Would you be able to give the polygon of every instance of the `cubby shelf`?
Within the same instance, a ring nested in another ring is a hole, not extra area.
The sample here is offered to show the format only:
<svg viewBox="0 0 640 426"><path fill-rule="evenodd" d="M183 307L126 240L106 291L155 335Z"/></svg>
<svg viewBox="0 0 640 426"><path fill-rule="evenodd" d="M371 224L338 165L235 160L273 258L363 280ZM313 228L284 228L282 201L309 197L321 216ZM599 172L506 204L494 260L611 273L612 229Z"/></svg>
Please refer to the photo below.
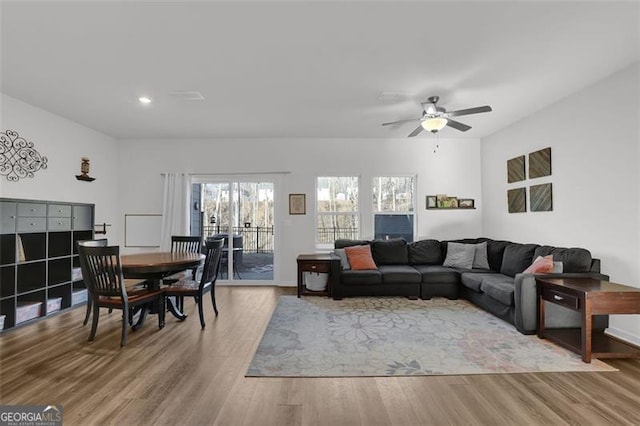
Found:
<svg viewBox="0 0 640 426"><path fill-rule="evenodd" d="M73 269L78 267L76 241L93 239L94 204L0 198L0 315L5 315L4 326L5 330L71 307L73 298L73 292L82 291L85 287L81 277L74 276Z"/></svg>

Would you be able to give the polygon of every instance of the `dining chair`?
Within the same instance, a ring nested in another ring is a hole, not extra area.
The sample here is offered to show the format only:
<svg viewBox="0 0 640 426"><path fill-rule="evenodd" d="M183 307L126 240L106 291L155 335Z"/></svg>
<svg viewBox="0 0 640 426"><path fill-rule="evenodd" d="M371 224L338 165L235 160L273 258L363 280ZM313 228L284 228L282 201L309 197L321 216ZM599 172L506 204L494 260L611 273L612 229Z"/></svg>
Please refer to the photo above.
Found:
<svg viewBox="0 0 640 426"><path fill-rule="evenodd" d="M200 236L172 236L171 253L201 253L201 249L202 239ZM168 279L174 279L178 280L186 277L185 276L184 273L178 273L173 275ZM196 279L197 267L191 269L191 278L195 280Z"/></svg>
<svg viewBox="0 0 640 426"><path fill-rule="evenodd" d="M121 341L121 347L126 345L127 332L130 322L131 309L137 306L152 303L158 303L158 320L160 329L164 328L164 316L165 310L163 289L138 288L127 290L122 271L119 250L119 246L89 247L79 245L78 250L80 263L87 272L85 279L92 297L93 313L92 327L88 341L94 341L99 318L99 309L102 307L122 310L123 314Z"/></svg>
<svg viewBox="0 0 640 426"><path fill-rule="evenodd" d="M213 307L216 317L218 313L215 296L215 285L217 277L224 240L208 240L205 244L206 256L203 270L199 281L187 278L183 279L164 288L165 296L173 296L180 300L179 305L183 305L182 300L186 297L194 297L198 307L200 321L202 329L206 328L203 309L203 298L205 293L210 292Z"/></svg>
<svg viewBox="0 0 640 426"><path fill-rule="evenodd" d="M80 240L76 242L78 248L80 246L89 247L104 247L108 245L108 239L96 239L94 240ZM92 297L87 283L87 279L85 278L84 281L88 294L87 301L86 305L87 305L85 317L83 322L83 326L87 325L92 309ZM88 277L89 272L85 270L81 261L80 265L83 278L86 277Z"/></svg>

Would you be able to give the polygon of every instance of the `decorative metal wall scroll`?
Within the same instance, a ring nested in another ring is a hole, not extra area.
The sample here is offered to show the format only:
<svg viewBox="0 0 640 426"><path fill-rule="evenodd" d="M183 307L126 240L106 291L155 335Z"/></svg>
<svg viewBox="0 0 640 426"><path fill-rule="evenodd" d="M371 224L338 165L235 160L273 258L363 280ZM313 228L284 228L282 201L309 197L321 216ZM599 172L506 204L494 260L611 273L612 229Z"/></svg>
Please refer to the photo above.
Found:
<svg viewBox="0 0 640 426"><path fill-rule="evenodd" d="M22 178L33 178L35 172L41 169L47 169L47 157L43 156L34 148L34 144L19 136L17 132L8 129L5 133L0 133L0 175L6 176L9 181L17 181Z"/></svg>

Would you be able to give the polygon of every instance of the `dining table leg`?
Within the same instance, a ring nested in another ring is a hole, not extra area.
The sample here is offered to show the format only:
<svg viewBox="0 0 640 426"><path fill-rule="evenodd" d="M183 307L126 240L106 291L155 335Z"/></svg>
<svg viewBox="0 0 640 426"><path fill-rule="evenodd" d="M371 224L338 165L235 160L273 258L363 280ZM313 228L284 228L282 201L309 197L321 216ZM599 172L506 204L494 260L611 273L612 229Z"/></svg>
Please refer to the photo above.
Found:
<svg viewBox="0 0 640 426"><path fill-rule="evenodd" d="M178 307L176 301L177 303L177 299L174 297L167 297L166 302L167 308L172 315L178 319L178 320L183 321L187 318L187 315L182 312Z"/></svg>

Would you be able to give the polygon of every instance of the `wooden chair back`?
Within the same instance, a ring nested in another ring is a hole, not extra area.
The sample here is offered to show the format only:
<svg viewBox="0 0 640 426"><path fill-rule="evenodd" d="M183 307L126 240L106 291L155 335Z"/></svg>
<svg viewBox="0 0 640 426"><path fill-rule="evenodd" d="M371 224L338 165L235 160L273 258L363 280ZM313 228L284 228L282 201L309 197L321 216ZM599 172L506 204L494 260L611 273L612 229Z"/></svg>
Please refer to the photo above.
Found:
<svg viewBox="0 0 640 426"><path fill-rule="evenodd" d="M190 252L195 253L200 253L201 248L202 240L200 236L172 236L171 252L178 253Z"/></svg>
<svg viewBox="0 0 640 426"><path fill-rule="evenodd" d="M215 240L207 240L205 244L206 252L206 256L202 276L199 284L201 290L206 284L210 283L214 286L217 276L224 243L224 239L219 239Z"/></svg>
<svg viewBox="0 0 640 426"><path fill-rule="evenodd" d="M111 297L121 297L125 302L127 298L119 253L119 246L93 247L89 247L80 245L78 248L81 265L83 261L87 270L87 275L90 285L90 291L94 299L98 299L100 296Z"/></svg>

